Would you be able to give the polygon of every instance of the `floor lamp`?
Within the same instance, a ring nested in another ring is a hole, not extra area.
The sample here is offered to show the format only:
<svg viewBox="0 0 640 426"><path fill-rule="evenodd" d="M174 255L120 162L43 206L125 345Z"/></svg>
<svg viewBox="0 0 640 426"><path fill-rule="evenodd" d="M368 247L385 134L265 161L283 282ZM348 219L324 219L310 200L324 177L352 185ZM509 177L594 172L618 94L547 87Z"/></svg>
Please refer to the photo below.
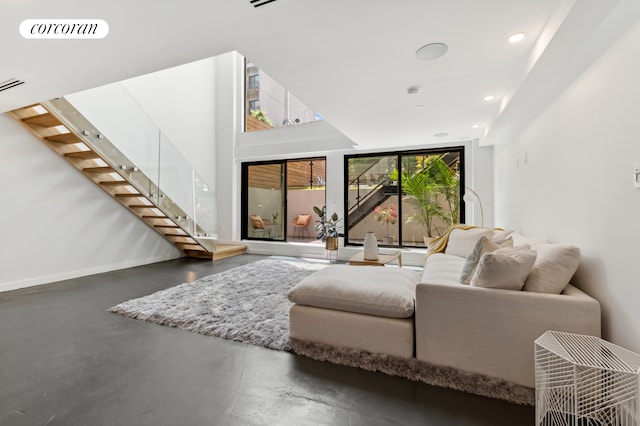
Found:
<svg viewBox="0 0 640 426"><path fill-rule="evenodd" d="M484 215L483 208L481 200L479 196L475 191L470 188L465 186L465 193L462 199L466 202L472 202L474 201L471 196L472 193L475 197L480 208L481 216L481 227L484 227Z"/></svg>

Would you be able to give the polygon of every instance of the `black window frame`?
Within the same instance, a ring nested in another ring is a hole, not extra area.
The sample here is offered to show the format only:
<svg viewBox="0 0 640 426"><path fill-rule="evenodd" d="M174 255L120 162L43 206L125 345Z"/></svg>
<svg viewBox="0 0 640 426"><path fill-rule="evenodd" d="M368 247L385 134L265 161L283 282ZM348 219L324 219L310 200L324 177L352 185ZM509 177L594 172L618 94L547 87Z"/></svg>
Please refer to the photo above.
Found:
<svg viewBox="0 0 640 426"><path fill-rule="evenodd" d="M453 146L449 147L427 148L409 150L359 153L344 156L344 181L343 192L344 206L343 216L344 246L363 246L363 243L349 241L348 217L349 211L349 159L358 158L396 156L396 163L399 171L401 171L402 156L434 155L454 152L459 154L459 169L460 173L459 194L460 205L459 218L460 223L465 223L465 208L464 195L466 183L465 182L465 146ZM402 219L402 204L401 199L402 177L402 173L399 172L397 189L398 203L398 216ZM403 244L402 238L398 238L398 243L391 246L394 248L425 248L422 246ZM399 219L398 224L398 235L403 235L402 231L403 221Z"/></svg>
<svg viewBox="0 0 640 426"><path fill-rule="evenodd" d="M246 240L269 241L282 243L288 241L288 224L286 219L288 216L288 171L287 163L293 162L323 160L326 168L327 156L312 156L310 157L304 157L276 160L266 160L246 162L241 162L241 239ZM249 204L248 175L249 167L258 165L268 165L271 164L279 164L283 165L284 181L284 203L282 225L283 239L264 238L249 236L249 227L248 223L249 213ZM325 175L325 198L324 202L326 203L326 182L328 178ZM314 229L310 225L310 232Z"/></svg>

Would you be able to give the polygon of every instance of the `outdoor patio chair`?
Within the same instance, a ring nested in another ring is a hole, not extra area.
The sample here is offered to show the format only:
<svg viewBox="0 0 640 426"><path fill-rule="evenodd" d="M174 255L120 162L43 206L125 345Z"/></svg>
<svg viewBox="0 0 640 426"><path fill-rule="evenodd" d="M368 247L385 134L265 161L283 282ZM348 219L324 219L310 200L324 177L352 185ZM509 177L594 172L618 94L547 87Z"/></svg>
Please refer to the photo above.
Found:
<svg viewBox="0 0 640 426"><path fill-rule="evenodd" d="M272 225L272 223L270 220L261 218L259 215L250 215L250 219L253 232L252 231L252 236L256 236L259 234L263 237L270 237Z"/></svg>
<svg viewBox="0 0 640 426"><path fill-rule="evenodd" d="M310 238L308 227L310 223L311 219L311 214L300 214L292 219L293 231L293 237L302 237L302 233L306 233L306 236Z"/></svg>

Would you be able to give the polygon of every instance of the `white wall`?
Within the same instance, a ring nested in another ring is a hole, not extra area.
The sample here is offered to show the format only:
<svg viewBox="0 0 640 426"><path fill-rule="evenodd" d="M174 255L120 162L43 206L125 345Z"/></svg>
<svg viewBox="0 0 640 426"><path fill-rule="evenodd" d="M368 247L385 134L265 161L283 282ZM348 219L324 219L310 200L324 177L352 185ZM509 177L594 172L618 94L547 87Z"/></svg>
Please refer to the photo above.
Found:
<svg viewBox="0 0 640 426"><path fill-rule="evenodd" d="M47 283L70 278L180 257L179 251L55 153L39 141L19 124L6 115L0 115L0 177L2 181L0 219L3 226L0 262L0 291Z"/></svg>
<svg viewBox="0 0 640 426"><path fill-rule="evenodd" d="M495 168L496 222L516 229L527 235L543 237L553 242L572 243L582 248L583 260L579 271L581 287L601 302L603 315L603 336L615 343L640 353L640 263L638 253L640 234L640 190L632 187L633 164L640 165L640 121L638 117L640 110L640 56L635 53L640 42L640 24L636 24L630 31L611 47L564 91L541 115L534 120L513 140L503 141L495 147Z"/></svg>
<svg viewBox="0 0 640 426"><path fill-rule="evenodd" d="M122 83L149 116L209 185L216 187L216 177L214 164L215 152L216 122L215 58L210 58L128 80Z"/></svg>
<svg viewBox="0 0 640 426"><path fill-rule="evenodd" d="M158 129L187 161L210 186L215 187L216 177L214 164L216 128L215 111L216 98L215 87L215 57L192 63L73 94L65 96L79 111L152 179L157 172L159 154L165 163L164 152L158 153Z"/></svg>

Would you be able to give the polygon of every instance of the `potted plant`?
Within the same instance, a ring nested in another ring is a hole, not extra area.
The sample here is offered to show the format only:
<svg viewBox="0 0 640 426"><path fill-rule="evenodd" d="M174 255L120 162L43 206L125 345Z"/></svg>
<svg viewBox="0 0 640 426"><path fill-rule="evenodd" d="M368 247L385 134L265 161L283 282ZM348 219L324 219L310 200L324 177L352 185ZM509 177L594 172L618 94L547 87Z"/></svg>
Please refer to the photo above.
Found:
<svg viewBox="0 0 640 426"><path fill-rule="evenodd" d="M319 219L316 226L316 237L324 242L327 250L338 250L338 238L340 235L337 224L339 220L337 213L335 211L331 216L327 216L326 205L321 208L314 206L313 209Z"/></svg>
<svg viewBox="0 0 640 426"><path fill-rule="evenodd" d="M259 109L255 110L250 110L250 116L255 118L269 125L269 126L273 126L273 124L271 120L267 116L263 110Z"/></svg>
<svg viewBox="0 0 640 426"><path fill-rule="evenodd" d="M389 237L389 224L394 225L397 221L398 215L396 212L396 205L392 203L390 206L379 205L374 209L375 217L376 221L382 224L386 224L386 235L383 239L383 244L393 244L393 237Z"/></svg>
<svg viewBox="0 0 640 426"><path fill-rule="evenodd" d="M410 197L407 201L416 207L416 213L407 219L407 224L415 220L422 224L425 232L424 241L426 246L451 225L457 222L459 211L459 175L439 156L433 156L428 158L423 168L413 173L403 173L402 180L402 190Z"/></svg>

